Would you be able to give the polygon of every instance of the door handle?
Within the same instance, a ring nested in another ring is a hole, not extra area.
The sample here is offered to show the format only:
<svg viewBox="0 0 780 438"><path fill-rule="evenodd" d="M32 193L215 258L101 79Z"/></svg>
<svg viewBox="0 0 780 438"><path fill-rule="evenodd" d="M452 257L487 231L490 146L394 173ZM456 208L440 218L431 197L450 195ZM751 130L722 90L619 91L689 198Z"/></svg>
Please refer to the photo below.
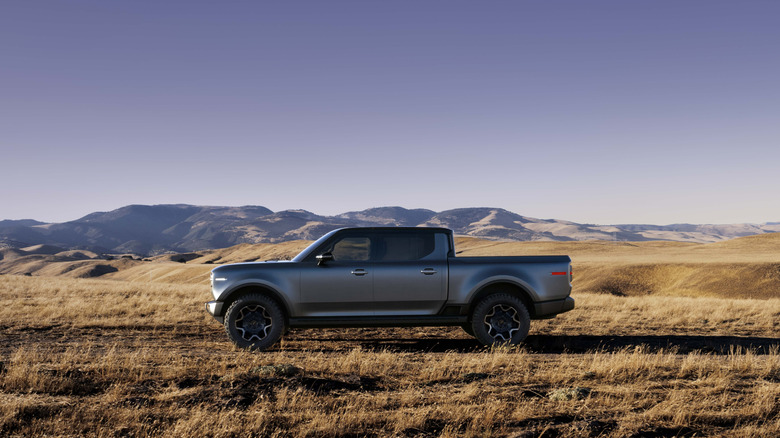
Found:
<svg viewBox="0 0 780 438"><path fill-rule="evenodd" d="M437 272L435 269L431 268L426 268L421 271L422 274L427 275L433 275L437 273Z"/></svg>
<svg viewBox="0 0 780 438"><path fill-rule="evenodd" d="M366 272L365 269L355 269L351 271L351 275L352 274L356 276L363 276L367 274L367 270Z"/></svg>

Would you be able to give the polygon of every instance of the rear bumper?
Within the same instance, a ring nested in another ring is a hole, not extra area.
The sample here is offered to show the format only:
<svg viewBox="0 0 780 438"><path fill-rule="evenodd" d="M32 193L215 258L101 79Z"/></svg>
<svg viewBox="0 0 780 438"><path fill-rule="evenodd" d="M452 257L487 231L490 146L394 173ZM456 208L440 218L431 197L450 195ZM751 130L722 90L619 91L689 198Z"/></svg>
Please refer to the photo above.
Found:
<svg viewBox="0 0 780 438"><path fill-rule="evenodd" d="M218 321L222 324L224 321L223 305L224 303L220 301L210 301L205 303L206 311L211 315Z"/></svg>
<svg viewBox="0 0 780 438"><path fill-rule="evenodd" d="M552 317L558 314L572 310L575 306L574 298L568 297L561 300L556 300L537 303L534 305L535 317L541 319Z"/></svg>

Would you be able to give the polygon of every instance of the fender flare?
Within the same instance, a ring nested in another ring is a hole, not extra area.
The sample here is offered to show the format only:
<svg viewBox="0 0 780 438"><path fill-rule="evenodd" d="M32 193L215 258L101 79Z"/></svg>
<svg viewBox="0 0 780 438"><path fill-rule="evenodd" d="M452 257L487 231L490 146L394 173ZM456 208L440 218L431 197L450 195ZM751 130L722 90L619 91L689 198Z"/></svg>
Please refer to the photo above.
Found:
<svg viewBox="0 0 780 438"><path fill-rule="evenodd" d="M268 294L280 304L288 319L291 314L291 305L288 299L284 293L280 292L279 288L275 285L266 281L258 279L247 279L233 285L222 293L219 300L224 303L221 317L226 312L230 304L242 294L242 290L262 289L264 293Z"/></svg>
<svg viewBox="0 0 780 438"><path fill-rule="evenodd" d="M534 304L540 301L539 296L531 285L519 278L512 276L494 276L483 280L476 285L470 290L468 295L469 313L480 299L490 294L490 290L493 286L500 285L510 285L518 290L519 297L526 306L528 311L532 316L535 312L535 308Z"/></svg>

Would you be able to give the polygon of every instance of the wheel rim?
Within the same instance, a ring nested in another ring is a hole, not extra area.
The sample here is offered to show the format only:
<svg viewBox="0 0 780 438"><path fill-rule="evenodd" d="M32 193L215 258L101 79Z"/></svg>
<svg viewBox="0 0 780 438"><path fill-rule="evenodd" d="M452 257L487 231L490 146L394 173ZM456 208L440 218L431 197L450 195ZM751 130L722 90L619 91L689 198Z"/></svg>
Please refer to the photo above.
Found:
<svg viewBox="0 0 780 438"><path fill-rule="evenodd" d="M498 304L493 307L485 316L484 323L486 325L488 334L496 341L510 341L514 333L518 331L522 322L516 309L510 305Z"/></svg>
<svg viewBox="0 0 780 438"><path fill-rule="evenodd" d="M235 321L235 328L240 332L242 339L248 341L265 339L273 324L273 320L264 307L260 305L249 305L240 309L239 314Z"/></svg>

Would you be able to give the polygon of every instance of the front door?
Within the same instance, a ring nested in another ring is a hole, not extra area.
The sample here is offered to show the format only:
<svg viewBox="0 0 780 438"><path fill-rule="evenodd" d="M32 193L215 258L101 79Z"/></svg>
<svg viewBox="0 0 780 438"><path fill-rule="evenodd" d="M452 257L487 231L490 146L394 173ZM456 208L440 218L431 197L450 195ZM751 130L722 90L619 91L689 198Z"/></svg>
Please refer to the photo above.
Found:
<svg viewBox="0 0 780 438"><path fill-rule="evenodd" d="M306 317L316 316L320 317L335 316L368 316L373 315L374 306L373 289L374 276L369 264L371 249L371 239L367 236L344 236L330 244L320 252L332 253L333 259L319 266L314 262L306 262L301 270L301 302L300 306L301 316Z"/></svg>

